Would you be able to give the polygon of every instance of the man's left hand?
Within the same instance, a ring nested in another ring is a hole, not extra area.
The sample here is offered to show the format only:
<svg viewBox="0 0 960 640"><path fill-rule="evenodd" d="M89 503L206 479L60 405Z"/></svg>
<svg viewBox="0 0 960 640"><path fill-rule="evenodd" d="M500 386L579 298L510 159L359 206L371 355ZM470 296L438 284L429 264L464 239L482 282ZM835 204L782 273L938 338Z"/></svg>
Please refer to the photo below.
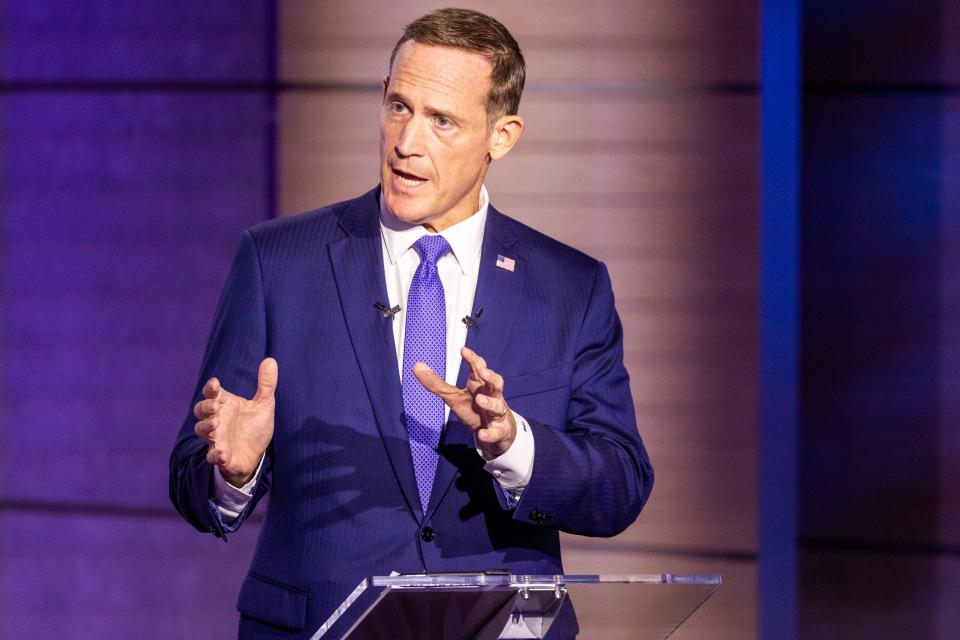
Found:
<svg viewBox="0 0 960 640"><path fill-rule="evenodd" d="M516 421L503 396L504 379L500 375L488 368L484 359L467 347L462 347L461 354L470 367L466 388L458 388L447 383L426 364L418 363L413 366L413 373L425 388L439 397L474 434L475 443L486 460L491 460L506 452L516 438Z"/></svg>

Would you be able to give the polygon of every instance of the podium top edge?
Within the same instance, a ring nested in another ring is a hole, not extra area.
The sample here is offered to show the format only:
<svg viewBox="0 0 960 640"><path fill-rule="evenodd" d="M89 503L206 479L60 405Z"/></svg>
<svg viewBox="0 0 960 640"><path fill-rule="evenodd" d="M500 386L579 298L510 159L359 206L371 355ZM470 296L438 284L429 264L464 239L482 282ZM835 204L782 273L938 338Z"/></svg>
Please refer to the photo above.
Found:
<svg viewBox="0 0 960 640"><path fill-rule="evenodd" d="M444 573L428 574L408 574L388 576L374 576L367 579L368 586L420 587L439 586L512 586L516 587L557 586L579 584L663 584L686 585L719 585L723 582L721 574L645 574L623 575L589 574L543 575L519 575L495 573Z"/></svg>

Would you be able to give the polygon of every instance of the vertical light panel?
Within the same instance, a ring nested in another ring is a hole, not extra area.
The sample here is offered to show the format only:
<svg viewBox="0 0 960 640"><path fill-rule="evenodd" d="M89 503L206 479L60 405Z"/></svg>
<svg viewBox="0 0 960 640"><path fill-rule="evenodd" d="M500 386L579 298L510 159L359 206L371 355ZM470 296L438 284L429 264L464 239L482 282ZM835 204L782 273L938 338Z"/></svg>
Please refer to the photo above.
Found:
<svg viewBox="0 0 960 640"><path fill-rule="evenodd" d="M761 172L760 245L761 256L760 329L759 596L759 637L790 640L796 636L796 591L798 332L799 90L799 9L797 0L767 0L762 3L761 44Z"/></svg>

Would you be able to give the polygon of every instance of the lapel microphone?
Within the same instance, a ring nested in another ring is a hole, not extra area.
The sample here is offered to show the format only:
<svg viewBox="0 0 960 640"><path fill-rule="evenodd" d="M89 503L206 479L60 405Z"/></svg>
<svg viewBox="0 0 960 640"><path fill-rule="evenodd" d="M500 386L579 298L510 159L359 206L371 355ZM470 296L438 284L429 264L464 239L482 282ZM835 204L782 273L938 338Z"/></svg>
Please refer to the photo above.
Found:
<svg viewBox="0 0 960 640"><path fill-rule="evenodd" d="M387 307L386 305L378 301L374 305L381 313L384 318L391 318L401 310L401 306L397 305L392 308Z"/></svg>
<svg viewBox="0 0 960 640"><path fill-rule="evenodd" d="M474 313L473 315L468 315L463 318L462 321L468 328L480 329L479 319L483 312L483 308L479 307Z"/></svg>

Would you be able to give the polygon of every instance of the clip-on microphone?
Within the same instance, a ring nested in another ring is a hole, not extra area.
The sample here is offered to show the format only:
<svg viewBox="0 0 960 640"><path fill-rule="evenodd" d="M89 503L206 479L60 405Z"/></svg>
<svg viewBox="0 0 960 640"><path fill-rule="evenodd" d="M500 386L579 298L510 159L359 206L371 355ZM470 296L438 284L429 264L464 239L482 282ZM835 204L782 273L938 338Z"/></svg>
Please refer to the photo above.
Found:
<svg viewBox="0 0 960 640"><path fill-rule="evenodd" d="M392 308L387 307L386 305L378 301L374 305L381 313L384 318L392 317L398 313L402 309L398 304Z"/></svg>
<svg viewBox="0 0 960 640"><path fill-rule="evenodd" d="M483 312L483 308L481 307L475 311L473 315L468 315L463 318L462 321L468 328L480 329L479 319Z"/></svg>

